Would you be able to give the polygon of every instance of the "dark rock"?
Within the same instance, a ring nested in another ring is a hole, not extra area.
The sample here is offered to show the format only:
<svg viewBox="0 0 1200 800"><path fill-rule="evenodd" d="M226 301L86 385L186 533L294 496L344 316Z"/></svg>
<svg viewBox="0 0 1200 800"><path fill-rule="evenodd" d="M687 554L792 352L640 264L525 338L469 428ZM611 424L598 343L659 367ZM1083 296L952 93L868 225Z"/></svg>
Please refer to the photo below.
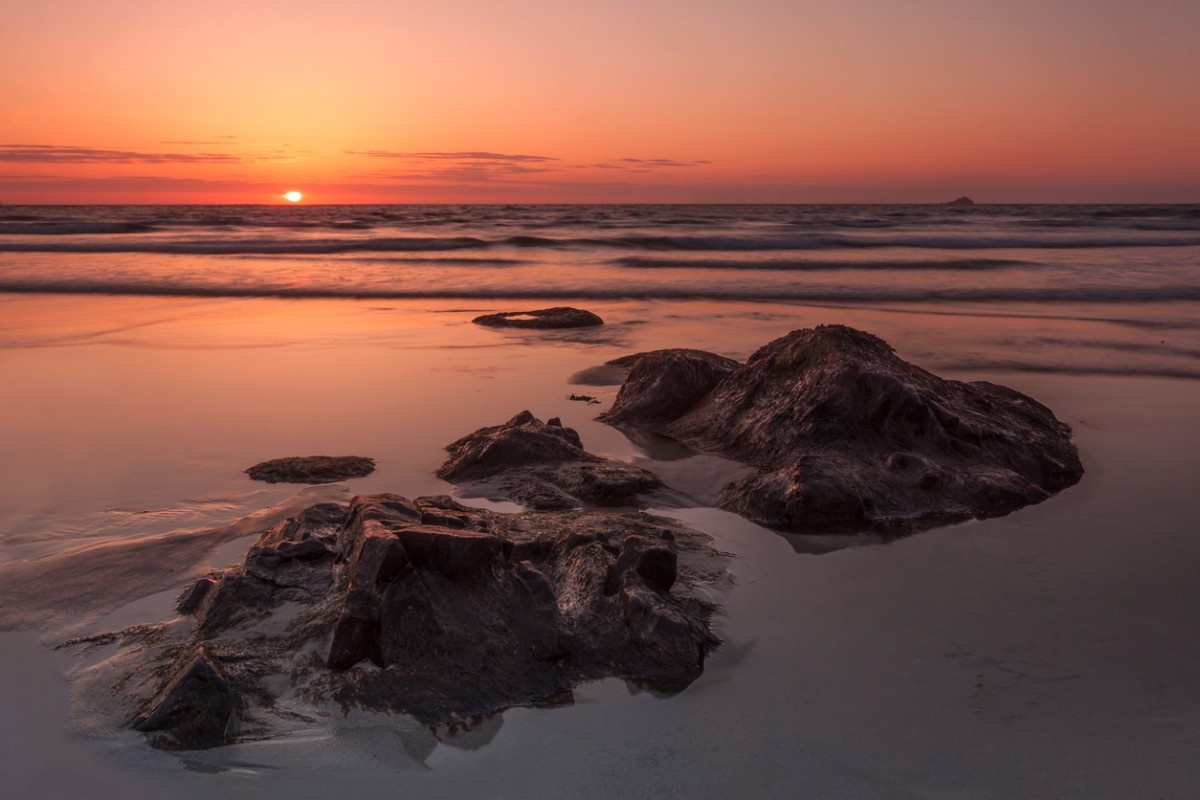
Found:
<svg viewBox="0 0 1200 800"><path fill-rule="evenodd" d="M668 592L674 584L678 574L677 557L675 552L664 546L654 546L643 551L635 566L635 571L649 587L661 592Z"/></svg>
<svg viewBox="0 0 1200 800"><path fill-rule="evenodd" d="M368 475L375 470L375 462L372 458L353 456L334 457L328 456L309 456L307 457L288 457L262 462L246 469L245 472L251 479L274 483L324 484Z"/></svg>
<svg viewBox="0 0 1200 800"><path fill-rule="evenodd" d="M677 692L683 690L702 673L706 649L698 643L696 630L686 617L673 607L662 604L657 593L647 587L625 587L621 594L622 613L628 629L628 649L631 656L650 665L640 682L661 692Z"/></svg>
<svg viewBox="0 0 1200 800"><path fill-rule="evenodd" d="M337 702L344 706L407 713L432 726L488 714L512 705L561 703L579 681L616 676L663 691L675 691L699 676L705 654L717 643L709 628L714 606L678 586L677 573L693 586L720 575L723 561L704 537L674 522L645 515L595 511L499 513L465 507L444 496L411 501L392 495L358 496L340 509L312 509L264 532L242 566L215 577L187 594L203 624L196 629L172 628L167 634L185 639L139 653L187 651L196 655L143 702L148 711L132 722L156 746L176 749L222 745L234 707L256 720L277 712L292 720L297 704ZM289 561L325 573L328 593L287 595L298 607L277 619L279 565ZM466 528L446 528L421 523L428 513L459 515ZM163 665L138 662L120 686L132 685L135 676L154 675ZM206 652L222 652L221 670ZM343 520L331 533L326 523Z"/></svg>
<svg viewBox="0 0 1200 800"><path fill-rule="evenodd" d="M981 518L1005 514L1078 482L1083 471L1068 428L1041 404L1014 390L984 382L966 383L944 380L899 359L885 341L841 325L793 331L759 350L676 418L647 424L648 428L693 446L756 466L758 471L727 487L721 505L768 527L800 533L873 531L899 533L973 517ZM671 385L663 382L636 385L636 408L674 401ZM631 380L642 362L635 360Z"/></svg>
<svg viewBox="0 0 1200 800"><path fill-rule="evenodd" d="M502 548L501 540L496 536L483 532L422 525L401 528L395 532L413 566L423 569L435 569L450 581L462 581L476 574L489 565L501 560Z"/></svg>
<svg viewBox="0 0 1200 800"><path fill-rule="evenodd" d="M300 514L268 529L248 551L242 567L202 579L180 600L177 607L180 613L195 615L203 632L228 627L261 614L286 602L306 599L326 593L332 585L331 566L338 553L337 533L345 523L349 512L344 505L322 503L310 507Z"/></svg>
<svg viewBox="0 0 1200 800"><path fill-rule="evenodd" d="M601 318L589 311L568 307L556 307L531 311L505 312L484 315L471 320L476 324L491 327L505 327L543 329L572 328L598 326L604 324Z"/></svg>
<svg viewBox="0 0 1200 800"><path fill-rule="evenodd" d="M448 445L449 458L437 471L438 477L470 487L473 492L516 501L536 510L564 510L581 506L599 506L610 507L636 505L640 496L660 488L662 482L650 472L627 464L600 458L584 450L577 432L563 426L556 418L544 424L526 410L503 425L483 428Z"/></svg>
<svg viewBox="0 0 1200 800"><path fill-rule="evenodd" d="M674 584L677 577L677 555L666 545L652 543L643 537L631 536L625 539L617 559L609 568L606 575L605 594L614 594L623 587L630 572L636 573L648 587L663 592L668 592Z"/></svg>
<svg viewBox="0 0 1200 800"><path fill-rule="evenodd" d="M206 648L202 646L197 648L182 668L177 671L151 702L148 712L135 718L130 725L136 730L152 734L149 741L157 747L170 750L194 750L212 748L226 743L226 734L235 705L235 698L224 676L211 660Z"/></svg>
<svg viewBox="0 0 1200 800"><path fill-rule="evenodd" d="M483 428L446 446L450 457L437 471L437 477L456 482L492 477L517 467L579 461L598 461L599 459L583 450L579 436L573 429L543 424L528 411L523 411L503 425Z"/></svg>
<svg viewBox="0 0 1200 800"><path fill-rule="evenodd" d="M208 577L200 579L181 594L177 601L176 610L183 615L190 615L195 613L209 596L210 592L217 586L218 582L215 578Z"/></svg>
<svg viewBox="0 0 1200 800"><path fill-rule="evenodd" d="M207 632L231 627L247 619L264 612L272 607L276 587L240 570L236 570L218 578L215 586L198 606L194 614L199 622L201 630Z"/></svg>
<svg viewBox="0 0 1200 800"><path fill-rule="evenodd" d="M330 669L344 671L365 660L370 660L379 666L383 665L379 641L379 597L374 591L358 589L352 586L348 591L344 605L335 627L326 664Z"/></svg>
<svg viewBox="0 0 1200 800"><path fill-rule="evenodd" d="M393 531L386 528L374 520L363 520L362 533L358 536L347 571L351 588L378 593L412 563L404 546Z"/></svg>
<svg viewBox="0 0 1200 800"><path fill-rule="evenodd" d="M961 196L953 200L942 203L942 205L953 206L972 206L976 204L972 199L966 196Z"/></svg>
<svg viewBox="0 0 1200 800"><path fill-rule="evenodd" d="M674 420L683 415L707 395L740 364L733 360L699 350L673 349L647 352L616 360L618 366L630 365L631 369L620 389L611 409L598 418L610 424L663 424Z"/></svg>
<svg viewBox="0 0 1200 800"><path fill-rule="evenodd" d="M421 523L428 525L451 528L467 528L469 520L465 515L448 513L440 511L427 511L422 516Z"/></svg>

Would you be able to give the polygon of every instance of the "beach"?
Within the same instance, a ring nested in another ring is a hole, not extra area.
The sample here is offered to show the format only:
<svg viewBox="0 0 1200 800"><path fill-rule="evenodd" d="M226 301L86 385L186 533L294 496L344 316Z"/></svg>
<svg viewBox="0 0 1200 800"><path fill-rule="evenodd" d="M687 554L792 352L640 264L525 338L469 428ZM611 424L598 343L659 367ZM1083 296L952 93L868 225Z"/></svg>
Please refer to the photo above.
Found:
<svg viewBox="0 0 1200 800"><path fill-rule="evenodd" d="M877 210L747 212L619 208L600 212L519 210L482 220L448 207L428 231L408 221L364 228L361 209L292 229L223 211L225 231L131 214L8 219L0 247L0 467L0 714L0 792L9 797L143 796L318 797L337 791L368 797L644 797L1047 798L1190 797L1200 777L1200 695L1194 486L1200 467L1199 223L1188 206L1112 216L1024 211L984 218L895 216ZM526 410L577 429L587 450L651 469L696 502L652 510L708 533L731 558L732 583L711 588L722 645L686 691L664 698L611 679L581 686L569 707L510 709L465 732L432 734L400 716L336 712L266 738L180 755L151 750L132 730L112 730L100 708L107 649L52 648L68 638L166 619L188 579L239 560L264 520L315 499L366 493L455 494L434 475L448 442ZM777 534L713 507L728 465L702 454L650 448L595 420L619 387L575 383L572 376L623 355L665 347L699 348L743 361L761 345L796 329L835 322L875 333L906 359L949 379L993 381L1031 395L1071 426L1086 472L1080 484L1006 517L947 526L886 542ZM375 474L315 490L251 482L241 470L270 457L319 454L375 457ZM599 314L603 327L560 331L491 330L470 323L479 314L570 304ZM118 233L82 225L148 225ZM1076 225L1035 225L1050 216Z"/></svg>

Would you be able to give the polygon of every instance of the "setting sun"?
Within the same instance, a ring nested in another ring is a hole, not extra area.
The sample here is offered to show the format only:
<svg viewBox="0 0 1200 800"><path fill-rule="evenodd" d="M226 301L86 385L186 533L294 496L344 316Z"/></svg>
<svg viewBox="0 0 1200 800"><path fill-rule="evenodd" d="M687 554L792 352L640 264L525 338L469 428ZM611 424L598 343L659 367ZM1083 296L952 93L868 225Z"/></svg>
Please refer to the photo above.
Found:
<svg viewBox="0 0 1200 800"><path fill-rule="evenodd" d="M284 198L290 202L295 203L301 201L303 196L301 192L293 190L285 193Z"/></svg>

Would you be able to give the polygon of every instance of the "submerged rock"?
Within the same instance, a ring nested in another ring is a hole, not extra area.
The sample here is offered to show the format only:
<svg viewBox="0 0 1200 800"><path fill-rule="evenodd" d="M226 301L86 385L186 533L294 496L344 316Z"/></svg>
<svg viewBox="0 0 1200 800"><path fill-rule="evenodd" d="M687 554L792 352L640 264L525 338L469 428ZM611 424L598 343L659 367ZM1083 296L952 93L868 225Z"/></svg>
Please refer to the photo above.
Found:
<svg viewBox="0 0 1200 800"><path fill-rule="evenodd" d="M650 472L624 463L598 457L584 450L576 430L563 427L557 417L543 423L526 410L501 425L482 428L446 446L449 457L436 472L438 477L467 487L474 494L496 499L510 499L538 510L559 510L583 506L623 506L637 504L639 496L661 488L661 481Z"/></svg>
<svg viewBox="0 0 1200 800"><path fill-rule="evenodd" d="M287 483L316 484L331 483L351 478L363 477L372 473L375 469L375 461L371 458L355 456L332 457L328 456L309 456L307 457L289 457L265 461L248 468L244 471L250 478L271 483Z"/></svg>
<svg viewBox="0 0 1200 800"><path fill-rule="evenodd" d="M298 704L336 701L347 707L406 713L431 726L492 713L508 706L562 702L578 682L614 676L661 691L678 691L701 674L706 654L718 643L710 627L714 606L691 590L724 574L723 559L703 536L673 521L635 513L587 511L503 514L462 506L447 497L407 498L388 494L356 497L348 505L322 504L264 532L240 566L207 577L202 591L185 592L185 609L199 624L176 630L175 640L142 649L140 659L113 691L141 695L142 712L130 724L158 748L196 750L263 733L263 718L279 711L295 717ZM457 519L456 528L428 523L430 517Z"/></svg>
<svg viewBox="0 0 1200 800"><path fill-rule="evenodd" d="M591 312L571 307L554 307L530 311L503 312L479 316L472 320L473 323L490 327L502 327L547 329L589 327L603 325L603 319Z"/></svg>
<svg viewBox="0 0 1200 800"><path fill-rule="evenodd" d="M965 519L998 516L1039 501L1079 480L1083 471L1068 428L1049 409L1015 390L985 382L964 383L942 379L897 357L885 341L845 326L822 326L793 332L765 346L690 403L680 402L670 381L636 378L641 363L637 361L605 421L638 424L691 445L754 465L756 472L726 487L721 505L767 527L802 533L868 531L899 533ZM690 398L700 394L703 385L685 381L678 394Z"/></svg>

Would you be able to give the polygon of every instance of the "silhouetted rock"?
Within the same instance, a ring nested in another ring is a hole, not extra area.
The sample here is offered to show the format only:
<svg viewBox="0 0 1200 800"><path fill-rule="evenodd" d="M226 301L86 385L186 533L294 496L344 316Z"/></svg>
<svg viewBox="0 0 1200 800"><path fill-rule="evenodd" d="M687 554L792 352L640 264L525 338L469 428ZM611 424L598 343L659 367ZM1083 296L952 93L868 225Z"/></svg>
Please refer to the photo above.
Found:
<svg viewBox="0 0 1200 800"><path fill-rule="evenodd" d="M767 527L796 532L880 531L898 533L964 519L998 516L1039 501L1079 480L1083 471L1068 428L1041 404L1014 390L984 382L966 383L944 380L898 358L883 340L845 326L823 326L793 332L760 349L675 419L648 427L698 448L727 456L757 467L756 472L726 488L721 505ZM635 407L653 407L659 395L671 395L672 387L664 381L630 386Z"/></svg>
<svg viewBox="0 0 1200 800"><path fill-rule="evenodd" d="M976 204L972 199L966 196L961 196L953 200L942 203L942 205L955 206L972 206Z"/></svg>
<svg viewBox="0 0 1200 800"><path fill-rule="evenodd" d="M603 319L591 312L571 307L555 307L530 311L506 312L484 315L471 320L476 324L491 327L502 327L546 329L589 327L603 325Z"/></svg>
<svg viewBox="0 0 1200 800"><path fill-rule="evenodd" d="M310 456L306 457L290 457L264 461L243 471L253 479L273 483L324 484L368 475L375 470L375 462L372 458L353 456L336 457L326 456Z"/></svg>
<svg viewBox="0 0 1200 800"><path fill-rule="evenodd" d="M147 712L132 721L131 726L136 730L150 734L149 739L154 746L169 750L191 750L206 749L224 744L235 701L234 695L225 678L210 660L204 647L200 645L154 698Z"/></svg>
<svg viewBox="0 0 1200 800"><path fill-rule="evenodd" d="M483 428L448 445L449 459L436 471L439 478L469 487L472 493L499 499L510 499L538 510L561 510L581 506L618 506L636 504L639 496L661 487L661 481L649 471L599 457L585 451L576 430L563 427L556 418L544 423L525 410L502 425Z"/></svg>
<svg viewBox="0 0 1200 800"><path fill-rule="evenodd" d="M141 694L144 711L130 723L158 748L189 749L222 745L249 719L261 734L261 717L303 702L338 702L346 706L407 713L432 726L524 704L558 703L581 681L617 676L662 691L678 691L700 675L706 654L718 643L709 628L714 606L688 589L722 575L724 559L705 537L673 521L635 513L589 511L501 514L463 506L444 496L409 500L392 494L355 497L348 505L322 504L264 532L239 567L213 574L184 600L201 625L171 627L168 640L135 651L140 657L114 691ZM451 529L422 522L429 513L453 515L462 525ZM159 685L165 667L183 662ZM298 586L329 587L321 592L297 591ZM275 563L263 554L291 554Z"/></svg>

